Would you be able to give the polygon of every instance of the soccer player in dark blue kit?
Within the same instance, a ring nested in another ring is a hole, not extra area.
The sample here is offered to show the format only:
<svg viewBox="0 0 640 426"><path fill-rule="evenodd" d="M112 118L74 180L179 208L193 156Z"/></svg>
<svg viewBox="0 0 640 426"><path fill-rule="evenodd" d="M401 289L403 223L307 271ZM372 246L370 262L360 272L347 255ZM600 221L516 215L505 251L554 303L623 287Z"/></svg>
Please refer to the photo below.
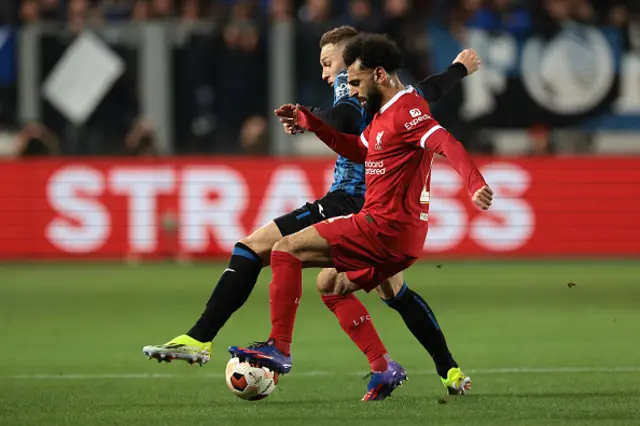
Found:
<svg viewBox="0 0 640 426"><path fill-rule="evenodd" d="M263 267L268 266L273 245L282 238L328 218L356 213L363 207L365 194L364 167L339 156L334 173L334 182L327 195L271 222L236 244L228 267L223 273L200 318L188 332L162 345L143 347L145 355L160 360L182 359L192 363L204 364L210 359L211 341L234 312L244 304L252 290ZM430 354L445 387L450 394L463 394L470 386L470 379L461 371L447 347L446 340L427 302L406 286L401 273L394 276L377 288L379 295L387 305L398 312L411 332ZM347 41L358 34L352 27L339 27L324 34L320 42L321 52L322 77L334 88L334 106L327 110L311 107L311 111L340 131L346 133L360 134L370 120L357 99L349 97L346 68L342 59L342 51ZM416 88L427 101L436 101L456 86L463 77L476 71L480 63L476 53L465 49L445 72L431 76L418 84ZM323 269L318 277L317 286L326 305L338 318L342 327L357 345L363 349L350 320L342 320L340 312L348 310L340 288L346 288L346 276L331 269ZM301 131L294 127L287 111L282 108L276 111L287 133L295 134ZM366 314L366 308L351 294L350 305L358 304Z"/></svg>

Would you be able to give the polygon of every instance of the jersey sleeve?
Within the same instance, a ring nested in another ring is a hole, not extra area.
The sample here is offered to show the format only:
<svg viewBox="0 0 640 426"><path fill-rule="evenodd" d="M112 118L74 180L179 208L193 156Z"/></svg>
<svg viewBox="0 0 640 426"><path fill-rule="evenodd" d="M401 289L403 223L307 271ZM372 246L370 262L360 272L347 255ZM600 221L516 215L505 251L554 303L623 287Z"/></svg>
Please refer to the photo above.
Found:
<svg viewBox="0 0 640 426"><path fill-rule="evenodd" d="M317 116L340 132L354 134L359 133L360 126L360 122L362 119L362 114L358 107L347 99L339 102L329 109L324 109L317 107L307 107L313 114Z"/></svg>
<svg viewBox="0 0 640 426"><path fill-rule="evenodd" d="M430 114L428 107L424 101L419 102L406 102L394 117L396 131L401 141L417 147L424 148L427 140L433 134L442 128Z"/></svg>
<svg viewBox="0 0 640 426"><path fill-rule="evenodd" d="M424 149L430 150L445 157L462 178L471 194L486 185L484 178L461 143L457 140L433 118L428 114L422 112L419 106L412 107L410 103L407 108L403 108L396 116L396 129L403 142Z"/></svg>
<svg viewBox="0 0 640 426"><path fill-rule="evenodd" d="M337 130L306 109L302 109L297 112L297 123L302 127L316 134L317 137L335 152L344 157L356 163L360 164L364 163L367 155L367 148L368 144L362 135L344 133ZM368 127L364 130L368 132Z"/></svg>
<svg viewBox="0 0 640 426"><path fill-rule="evenodd" d="M359 138L359 144L366 150L368 150L369 142L369 138L371 127L370 123L363 131L360 135Z"/></svg>
<svg viewBox="0 0 640 426"><path fill-rule="evenodd" d="M447 68L444 72L432 75L419 82L416 86L416 89L419 94L429 102L435 102L439 100L454 89L462 80L467 74L467 69L462 63L455 63Z"/></svg>

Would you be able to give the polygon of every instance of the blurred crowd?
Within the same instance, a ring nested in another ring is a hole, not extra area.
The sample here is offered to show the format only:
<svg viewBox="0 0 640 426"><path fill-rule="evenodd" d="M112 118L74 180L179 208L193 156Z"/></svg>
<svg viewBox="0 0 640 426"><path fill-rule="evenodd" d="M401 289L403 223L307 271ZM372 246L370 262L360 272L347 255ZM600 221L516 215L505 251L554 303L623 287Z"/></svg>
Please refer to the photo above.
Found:
<svg viewBox="0 0 640 426"><path fill-rule="evenodd" d="M527 29L533 26L546 26L545 20L560 22L571 19L586 23L608 24L618 26L625 26L640 9L639 2L632 0L5 0L0 3L0 24L12 24L38 21L64 21L74 28L88 21L97 22L136 21L154 19L213 20L219 22L233 20L251 21L256 24L263 24L265 20L298 19L301 23L350 24L369 31L388 31L397 35L409 28L403 24L423 22L430 19L443 19L453 26L478 26L489 29Z"/></svg>
<svg viewBox="0 0 640 426"><path fill-rule="evenodd" d="M211 23L211 31L195 35L183 46L174 50L175 85L172 97L175 103L175 140L177 153L265 153L268 149L266 112L275 107L268 104L268 49L275 47L268 44L269 24L274 21L287 21L295 24L296 101L325 107L332 99L330 90L320 77L318 40L325 31L339 25L348 24L362 30L386 33L396 40L406 55L405 67L410 76L423 77L433 72L429 58L431 44L426 29L431 23L446 24L453 35L462 39L467 28L551 35L568 20L620 28L627 49L640 49L640 0L18 0L3 0L0 4L0 29L41 21L57 21L73 34L88 26L98 27L109 22L159 20L174 22L179 26L198 21ZM82 147L65 142L73 138L62 118L49 106L45 113L46 130L42 124L24 124L18 149L40 153L52 145L51 139L57 139L55 153L154 154L154 127L140 116L136 86L136 54L130 47L117 46L116 51L130 64L130 68L110 92L79 137L95 141ZM15 104L16 100L15 79L0 77L0 120L5 126L16 123ZM68 39L57 39L44 42L45 68L50 69L69 43ZM48 143L39 143L40 150L26 148L40 134L46 134Z"/></svg>

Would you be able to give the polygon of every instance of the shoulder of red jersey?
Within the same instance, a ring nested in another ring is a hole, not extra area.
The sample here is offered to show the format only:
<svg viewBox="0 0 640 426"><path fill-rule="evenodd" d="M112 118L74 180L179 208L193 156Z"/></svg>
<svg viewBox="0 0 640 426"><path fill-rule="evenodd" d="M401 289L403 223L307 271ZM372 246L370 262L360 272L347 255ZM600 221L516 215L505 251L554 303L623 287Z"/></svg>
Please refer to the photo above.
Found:
<svg viewBox="0 0 640 426"><path fill-rule="evenodd" d="M400 98L398 104L397 108L394 112L394 118L399 132L403 128L407 130L412 130L413 128L433 119L428 103L414 90L414 91Z"/></svg>
<svg viewBox="0 0 640 426"><path fill-rule="evenodd" d="M441 128L437 121L433 117L428 103L414 90L399 99L393 115L396 133L406 142L417 145L423 148L426 140L432 133Z"/></svg>

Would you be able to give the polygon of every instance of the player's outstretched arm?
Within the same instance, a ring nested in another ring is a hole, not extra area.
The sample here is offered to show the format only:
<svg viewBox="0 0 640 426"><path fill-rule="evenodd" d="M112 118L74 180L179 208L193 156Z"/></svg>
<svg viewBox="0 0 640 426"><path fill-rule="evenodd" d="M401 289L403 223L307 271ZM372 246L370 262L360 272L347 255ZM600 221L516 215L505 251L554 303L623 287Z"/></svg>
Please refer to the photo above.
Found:
<svg viewBox="0 0 640 426"><path fill-rule="evenodd" d="M358 134L360 129L359 127L362 119L361 107L355 106L353 98L345 98L349 100L342 100L330 108L326 109L315 107L306 107L310 112L332 127L340 132L350 134Z"/></svg>
<svg viewBox="0 0 640 426"><path fill-rule="evenodd" d="M460 83L464 77L472 74L478 70L482 62L474 49L465 49L457 56L452 65L447 68L447 70L441 73L432 75L421 81L417 85L422 91L423 97L429 102L434 102L439 100L454 89Z"/></svg>
<svg viewBox="0 0 640 426"><path fill-rule="evenodd" d="M285 108L294 108L293 113L294 126L308 130L316 134L316 136L335 152L344 157L357 163L364 163L367 153L367 148L362 144L358 135L340 132L313 114L303 106L297 105L290 105Z"/></svg>
<svg viewBox="0 0 640 426"><path fill-rule="evenodd" d="M359 133L359 128L362 117L361 110L350 100L346 100L338 103L329 109L325 109L318 107L306 107L310 112L335 129L344 133L355 134ZM287 111L287 105L284 105L274 112L281 122L286 133L291 134L303 133L302 129L296 128L293 124L293 120L292 111Z"/></svg>
<svg viewBox="0 0 640 426"><path fill-rule="evenodd" d="M462 144L457 140L447 131L438 124L427 131L420 140L420 145L424 148L429 149L447 158L450 163L463 179L466 183L473 200L476 205L484 210L488 210L492 203L493 193L475 164Z"/></svg>

